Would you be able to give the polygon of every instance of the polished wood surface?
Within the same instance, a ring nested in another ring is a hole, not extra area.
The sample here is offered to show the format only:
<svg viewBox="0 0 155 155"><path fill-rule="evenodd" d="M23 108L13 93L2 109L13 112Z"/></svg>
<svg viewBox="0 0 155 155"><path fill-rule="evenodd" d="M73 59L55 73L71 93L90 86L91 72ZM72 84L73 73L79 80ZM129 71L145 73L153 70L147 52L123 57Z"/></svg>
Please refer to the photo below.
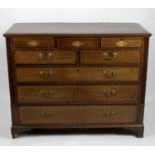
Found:
<svg viewBox="0 0 155 155"><path fill-rule="evenodd" d="M13 25L4 35L6 38L10 93L11 101L12 125L11 131L14 138L19 134L32 129L61 128L114 128L124 128L130 130L138 137L143 137L144 127L143 122L145 98L148 50L150 33L138 24L134 23L19 23Z"/></svg>
<svg viewBox="0 0 155 155"><path fill-rule="evenodd" d="M100 124L109 123L132 123L136 122L137 109L136 106L96 106L92 105L94 106L57 106L51 107L47 106L41 107L37 106L29 107L21 107L19 108L20 120L21 124L60 124L58 123L67 124L81 124L81 126L87 124L95 124L102 123Z"/></svg>
<svg viewBox="0 0 155 155"><path fill-rule="evenodd" d="M81 85L77 86L49 86L43 85L45 86L20 86L17 88L18 100L19 103L26 103L24 104L33 103L41 103L45 104L46 103L53 104L58 103L63 104L63 102L67 102L69 104L75 104L72 102L75 102L79 104L83 104L87 103L88 104L92 103L93 104L99 102L102 104L111 103L120 103L124 104L129 103L138 103L139 99L139 91L140 89L138 85L123 85L125 86L119 85L105 85L101 86L101 85L97 86L92 85L82 86Z"/></svg>
<svg viewBox="0 0 155 155"><path fill-rule="evenodd" d="M113 35L111 36L118 35L128 35L135 36L133 35L140 36L149 36L152 34L150 33L140 25L137 23L16 23L3 35L8 36L19 35L23 36L24 35L62 35L60 36L68 35L102 35L100 34L107 35Z"/></svg>
<svg viewBox="0 0 155 155"><path fill-rule="evenodd" d="M36 37L15 37L17 38L13 38L13 46L16 47L29 47L33 48L40 47L54 47L54 39L50 37L44 37L40 38Z"/></svg>
<svg viewBox="0 0 155 155"><path fill-rule="evenodd" d="M50 50L16 50L15 53L15 63L18 64L75 64L76 62L76 51L70 50L63 50L54 49Z"/></svg>
<svg viewBox="0 0 155 155"><path fill-rule="evenodd" d="M141 55L142 55L142 51L138 49L120 49L118 50L108 49L106 50L81 50L80 53L80 63L83 64L108 64L115 63L116 65L119 64L133 64L135 63L140 64L142 60Z"/></svg>
<svg viewBox="0 0 155 155"><path fill-rule="evenodd" d="M59 38L58 40L58 44L57 42L58 47L63 48L76 48L87 47L92 48L99 47L99 39L97 38L85 38L87 37L79 38L80 37L72 38L74 37L70 38L69 37L67 38Z"/></svg>
<svg viewBox="0 0 155 155"><path fill-rule="evenodd" d="M81 67L75 68L67 67L63 68L59 67L60 68L54 67L39 67L33 68L20 67L16 69L17 81L20 82L40 82L59 81L59 82L66 81L72 81L76 83L83 82L94 82L99 81L97 82L104 81L136 81L140 80L140 68L136 67Z"/></svg>
<svg viewBox="0 0 155 155"><path fill-rule="evenodd" d="M114 38L108 37L106 38L101 38L101 47L142 47L143 43L143 38L141 37L118 37L120 38L116 37Z"/></svg>

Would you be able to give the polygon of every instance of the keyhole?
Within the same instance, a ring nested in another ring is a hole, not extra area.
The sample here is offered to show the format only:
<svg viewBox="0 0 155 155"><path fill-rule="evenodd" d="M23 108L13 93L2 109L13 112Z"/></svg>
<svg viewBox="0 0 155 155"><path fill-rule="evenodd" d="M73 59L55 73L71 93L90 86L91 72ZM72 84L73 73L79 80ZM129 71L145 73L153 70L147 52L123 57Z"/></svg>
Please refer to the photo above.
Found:
<svg viewBox="0 0 155 155"><path fill-rule="evenodd" d="M76 110L79 110L79 107L76 107Z"/></svg>
<svg viewBox="0 0 155 155"><path fill-rule="evenodd" d="M81 71L79 70L81 69L77 69L77 72Z"/></svg>
<svg viewBox="0 0 155 155"><path fill-rule="evenodd" d="M76 90L79 90L79 87L76 87Z"/></svg>

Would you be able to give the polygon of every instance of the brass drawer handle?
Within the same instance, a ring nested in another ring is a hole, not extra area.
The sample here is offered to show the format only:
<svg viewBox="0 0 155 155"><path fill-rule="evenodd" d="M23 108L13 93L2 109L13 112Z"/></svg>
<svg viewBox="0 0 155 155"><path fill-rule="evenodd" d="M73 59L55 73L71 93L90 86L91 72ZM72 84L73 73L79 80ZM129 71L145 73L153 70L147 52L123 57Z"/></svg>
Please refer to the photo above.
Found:
<svg viewBox="0 0 155 155"><path fill-rule="evenodd" d="M106 97L111 97L116 95L116 90L114 89L113 88L110 92L104 89L103 91L103 95Z"/></svg>
<svg viewBox="0 0 155 155"><path fill-rule="evenodd" d="M47 54L47 59L50 60L52 58L53 54L54 53L50 52Z"/></svg>
<svg viewBox="0 0 155 155"><path fill-rule="evenodd" d="M44 54L41 52L39 52L38 55L41 60L45 59L44 58Z"/></svg>
<svg viewBox="0 0 155 155"><path fill-rule="evenodd" d="M113 70L110 74L108 71L104 70L103 73L104 77L107 78L112 78L116 76L117 75L117 71L115 70Z"/></svg>
<svg viewBox="0 0 155 155"><path fill-rule="evenodd" d="M53 54L54 53L50 52L48 54L45 52L39 52L38 55L41 60L45 59L50 60L52 58Z"/></svg>
<svg viewBox="0 0 155 155"><path fill-rule="evenodd" d="M104 59L108 61L113 59L117 57L117 52L105 52L104 54L103 52Z"/></svg>
<svg viewBox="0 0 155 155"><path fill-rule="evenodd" d="M52 77L53 73L53 71L51 70L47 72L41 71L39 71L40 78L41 77L48 78Z"/></svg>
<svg viewBox="0 0 155 155"><path fill-rule="evenodd" d="M116 41L116 46L121 47L123 47L127 45L127 42L123 41L125 40L121 40L117 42Z"/></svg>
<svg viewBox="0 0 155 155"><path fill-rule="evenodd" d="M83 43L79 41L75 41L71 44L75 47L79 47L83 45Z"/></svg>
<svg viewBox="0 0 155 155"><path fill-rule="evenodd" d="M28 41L28 45L32 47L34 47L38 45L40 43L34 40L30 40L32 41Z"/></svg>
<svg viewBox="0 0 155 155"><path fill-rule="evenodd" d="M49 118L55 116L55 113L53 112L41 112L41 116L44 118Z"/></svg>
<svg viewBox="0 0 155 155"><path fill-rule="evenodd" d="M53 95L53 91L51 90L48 91L40 90L40 94L44 97L48 97L52 95Z"/></svg>
<svg viewBox="0 0 155 155"><path fill-rule="evenodd" d="M111 110L112 111L102 111L102 115L106 117L110 117L116 114L115 111Z"/></svg>

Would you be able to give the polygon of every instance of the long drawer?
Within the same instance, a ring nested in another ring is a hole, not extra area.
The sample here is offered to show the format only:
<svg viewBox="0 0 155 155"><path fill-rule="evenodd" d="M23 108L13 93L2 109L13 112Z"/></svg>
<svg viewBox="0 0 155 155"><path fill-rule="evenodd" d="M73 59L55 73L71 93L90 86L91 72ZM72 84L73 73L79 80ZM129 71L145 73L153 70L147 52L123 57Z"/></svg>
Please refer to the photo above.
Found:
<svg viewBox="0 0 155 155"><path fill-rule="evenodd" d="M16 50L15 53L15 63L18 64L75 64L76 62L76 52L72 50L62 50L55 49L51 50Z"/></svg>
<svg viewBox="0 0 155 155"><path fill-rule="evenodd" d="M92 104L96 103L101 102L101 104L114 103L124 104L129 103L138 103L139 99L140 90L140 86L136 85L103 85L97 86L92 85L82 86L83 85L77 86L50 86L43 85L45 86L18 86L17 91L17 95L18 103L22 104L23 103L27 104L34 103L39 103L43 104L47 103L54 104L63 104L64 102L68 104L75 104L75 102L79 104L83 104L87 103Z"/></svg>
<svg viewBox="0 0 155 155"><path fill-rule="evenodd" d="M74 67L76 68L70 67L66 68L62 67L63 68L57 67L28 67L30 68L23 67L19 67L16 69L16 73L17 81L20 82L41 82L58 81L60 82L65 81L82 82L82 81L86 82L105 81L138 81L140 78L140 68L138 67L78 67L80 68Z"/></svg>
<svg viewBox="0 0 155 155"><path fill-rule="evenodd" d="M131 63L129 64L135 63L140 64L141 62L141 58L142 52L141 50L129 49L124 49L118 50L111 49L107 50L81 50L80 53L80 63L85 64L113 64L113 63L117 64L126 63Z"/></svg>
<svg viewBox="0 0 155 155"><path fill-rule="evenodd" d="M33 125L44 124L72 124L97 124L118 123L135 123L137 118L137 107L132 105L118 106L98 106L90 105L88 106L43 106L45 107L39 106L27 106L19 107L19 109L20 123L24 125L33 124Z"/></svg>

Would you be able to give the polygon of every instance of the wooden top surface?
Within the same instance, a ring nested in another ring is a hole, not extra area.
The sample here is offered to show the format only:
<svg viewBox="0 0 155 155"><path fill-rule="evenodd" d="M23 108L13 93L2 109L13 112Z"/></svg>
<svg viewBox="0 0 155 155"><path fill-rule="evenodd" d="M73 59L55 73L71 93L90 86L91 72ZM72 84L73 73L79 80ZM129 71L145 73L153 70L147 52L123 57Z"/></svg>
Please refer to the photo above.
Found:
<svg viewBox="0 0 155 155"><path fill-rule="evenodd" d="M3 35L5 36L24 35L136 35L151 36L151 34L140 25L136 23L16 23Z"/></svg>

